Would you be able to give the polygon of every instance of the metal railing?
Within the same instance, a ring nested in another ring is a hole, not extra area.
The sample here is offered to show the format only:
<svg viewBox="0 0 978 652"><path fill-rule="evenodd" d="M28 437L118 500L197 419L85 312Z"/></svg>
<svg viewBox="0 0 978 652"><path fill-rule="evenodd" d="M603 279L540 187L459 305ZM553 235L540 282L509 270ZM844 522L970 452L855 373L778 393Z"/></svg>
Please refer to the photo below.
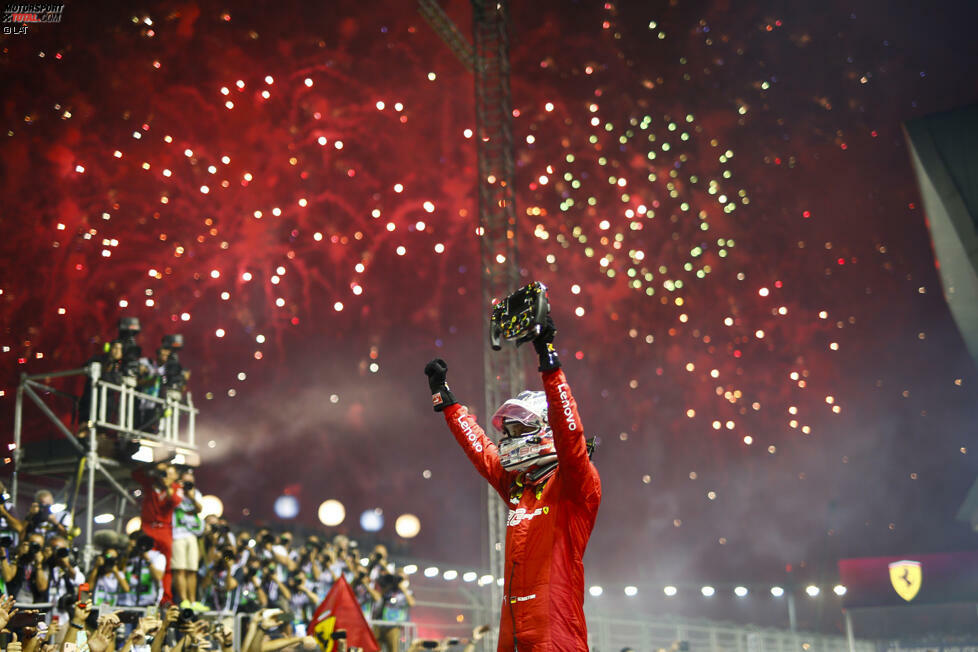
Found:
<svg viewBox="0 0 978 652"><path fill-rule="evenodd" d="M594 652L616 652L628 646L638 652L655 652L661 649L669 649L676 641L686 641L693 652L876 652L876 642L864 641L853 641L853 648L845 636L832 636L715 622L683 619L658 619L634 620L588 615L588 624L590 649Z"/></svg>

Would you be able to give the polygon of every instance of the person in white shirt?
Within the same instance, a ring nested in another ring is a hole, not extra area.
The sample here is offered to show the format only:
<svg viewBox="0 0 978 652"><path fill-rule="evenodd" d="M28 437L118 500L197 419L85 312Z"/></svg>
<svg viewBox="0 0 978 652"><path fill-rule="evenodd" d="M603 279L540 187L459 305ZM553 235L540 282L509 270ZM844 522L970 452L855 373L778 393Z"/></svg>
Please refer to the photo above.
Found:
<svg viewBox="0 0 978 652"><path fill-rule="evenodd" d="M55 620L62 625L68 622L71 616L72 606L77 598L79 588L85 581L85 576L76 565L66 539L56 535L49 542L52 552L49 561L51 568L49 583L48 601L55 605L52 609L52 627Z"/></svg>
<svg viewBox="0 0 978 652"><path fill-rule="evenodd" d="M197 589L198 571L200 566L199 537L204 534L204 524L201 514L203 507L200 500L200 495L194 484L193 470L188 467L181 472L180 480L183 484L183 500L173 511L173 543L171 559L171 566L173 573L175 602L183 608L191 608L197 611L207 611L207 606L197 601Z"/></svg>
<svg viewBox="0 0 978 652"><path fill-rule="evenodd" d="M158 551L153 549L154 543L150 536L137 532L132 537L132 541L125 569L126 580L130 587L129 592L120 596L117 602L117 606L149 606L158 605L163 595L163 580L167 565L167 561L164 555Z"/></svg>

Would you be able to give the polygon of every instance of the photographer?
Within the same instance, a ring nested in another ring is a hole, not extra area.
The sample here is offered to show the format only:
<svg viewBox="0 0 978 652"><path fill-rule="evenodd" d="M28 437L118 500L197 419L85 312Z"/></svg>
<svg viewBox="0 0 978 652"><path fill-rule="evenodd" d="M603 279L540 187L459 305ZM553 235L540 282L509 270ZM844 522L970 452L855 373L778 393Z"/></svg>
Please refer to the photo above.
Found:
<svg viewBox="0 0 978 652"><path fill-rule="evenodd" d="M45 539L56 534L63 536L67 536L67 530L63 522L68 516L67 510L60 512L60 516L51 512L54 504L54 497L51 491L42 489L35 493L35 500L32 504L22 524L22 534L38 533Z"/></svg>
<svg viewBox="0 0 978 652"><path fill-rule="evenodd" d="M76 566L74 557L66 539L57 535L49 541L50 553L47 562L50 568L50 576L48 594L48 601L55 605L52 609L52 627L56 617L58 623L67 623L78 594L78 589L85 581L84 573Z"/></svg>
<svg viewBox="0 0 978 652"><path fill-rule="evenodd" d="M268 605L283 608L287 607L292 595L289 589L280 577L278 564L273 559L261 561L261 570L259 574L260 587L267 597Z"/></svg>
<svg viewBox="0 0 978 652"><path fill-rule="evenodd" d="M128 594L131 589L121 566L121 560L115 548L106 548L103 553L96 557L88 577L88 582L93 591L93 604L97 606L103 604L114 606L119 604L119 599L122 594Z"/></svg>
<svg viewBox="0 0 978 652"><path fill-rule="evenodd" d="M510 509L506 531L504 600L500 623L499 652L540 647L568 650L586 650L588 646L584 613L584 582L582 558L593 528L602 493L598 471L591 462L580 416L553 343L557 331L548 310L544 324L528 335L538 356L544 392L525 391L503 403L493 416L492 424L501 434L498 446L487 436L467 410L457 402L446 381L447 366L441 358L430 361L425 368L434 410L444 412L445 421L474 468L487 480ZM507 308L515 302L514 297L543 287L536 283L500 303Z"/></svg>
<svg viewBox="0 0 978 652"><path fill-rule="evenodd" d="M358 569L351 585L355 597L363 613L365 618L369 620L372 616L375 606L380 602L381 594L377 591L369 577L369 571L365 568L358 565Z"/></svg>
<svg viewBox="0 0 978 652"><path fill-rule="evenodd" d="M309 624L315 608L319 605L320 600L311 588L308 577L304 571L299 570L287 579L287 586L291 594L289 602L289 609L295 616L295 623Z"/></svg>
<svg viewBox="0 0 978 652"><path fill-rule="evenodd" d="M377 588L380 595L372 614L374 620L384 621L386 624L374 626L374 633L383 650L390 652L397 652L401 635L401 626L388 623L403 623L409 621L410 610L415 604L415 600L409 586L409 582L403 571L393 572L384 567L377 577Z"/></svg>
<svg viewBox="0 0 978 652"><path fill-rule="evenodd" d="M253 613L269 605L268 595L263 588L261 576L261 560L255 556L251 556L240 570L240 579L237 580L240 591L237 600L237 612Z"/></svg>
<svg viewBox="0 0 978 652"><path fill-rule="evenodd" d="M177 483L177 471L172 465L164 462L151 466L149 471L141 469L133 472L133 477L142 487L143 491L141 513L142 532L154 540L156 550L160 552L166 561L166 569L163 580L162 604L167 605L173 602L171 582L172 576L170 563L172 551L173 531L173 512L183 501L182 486Z"/></svg>
<svg viewBox="0 0 978 652"><path fill-rule="evenodd" d="M208 563L200 587L207 608L224 613L233 613L237 610L241 594L239 587L244 578L243 570L236 562L236 553L234 548L229 545L220 550L216 559Z"/></svg>
<svg viewBox="0 0 978 652"><path fill-rule="evenodd" d="M2 561L5 584L8 594L14 596L18 602L30 603L46 601L49 584L49 575L43 555L44 543L43 537L39 534L34 533L26 536L16 548L11 564L10 555Z"/></svg>
<svg viewBox="0 0 978 652"><path fill-rule="evenodd" d="M193 469L186 467L180 477L183 492L183 500L173 512L173 544L171 565L173 572L175 600L181 607L194 609L198 611L207 611L206 606L197 601L197 583L199 564L199 546L198 537L204 533L203 521L200 514L203 509L194 481Z"/></svg>
<svg viewBox="0 0 978 652"><path fill-rule="evenodd" d="M161 347L157 349L156 359L146 357L139 359L139 371L137 379L137 388L139 392L155 397L159 397L161 393L161 384L162 370L168 359L171 351L167 348ZM162 404L140 397L138 405L137 429L146 432L157 432L159 428L159 421L164 412Z"/></svg>
<svg viewBox="0 0 978 652"><path fill-rule="evenodd" d="M14 504L11 496L4 484L0 481L0 546L7 548L11 547L18 542L20 533L24 527L23 522L13 516Z"/></svg>
<svg viewBox="0 0 978 652"><path fill-rule="evenodd" d="M145 607L159 604L163 594L163 584L167 562L161 553L154 548L154 539L141 532L134 532L130 539L130 545L124 566L126 581L130 589L116 601L120 606Z"/></svg>

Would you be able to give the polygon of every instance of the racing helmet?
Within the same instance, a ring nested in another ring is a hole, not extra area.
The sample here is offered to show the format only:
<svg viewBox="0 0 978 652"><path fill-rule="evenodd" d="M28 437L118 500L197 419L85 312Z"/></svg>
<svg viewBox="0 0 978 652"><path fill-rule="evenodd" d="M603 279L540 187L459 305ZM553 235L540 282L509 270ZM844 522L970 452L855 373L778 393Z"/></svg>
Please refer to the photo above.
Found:
<svg viewBox="0 0 978 652"><path fill-rule="evenodd" d="M504 402L497 410L492 418L492 424L503 435L497 446L501 464L506 471L523 470L531 467L553 462L557 460L553 434L548 423L548 410L546 396L543 391L523 391L515 397Z"/></svg>

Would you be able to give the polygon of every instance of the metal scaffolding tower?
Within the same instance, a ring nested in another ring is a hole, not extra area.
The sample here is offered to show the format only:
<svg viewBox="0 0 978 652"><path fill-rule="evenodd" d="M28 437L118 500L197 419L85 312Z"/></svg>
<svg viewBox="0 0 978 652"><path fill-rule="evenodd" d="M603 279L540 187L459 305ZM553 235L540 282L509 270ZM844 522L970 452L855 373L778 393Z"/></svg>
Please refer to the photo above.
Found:
<svg viewBox="0 0 978 652"><path fill-rule="evenodd" d="M195 421L199 410L194 407L189 393L171 392L161 398L136 391L134 378L123 378L119 385L102 378L100 362L92 362L84 368L33 375L22 374L17 390L14 417L14 468L11 485L12 500L16 503L22 475L67 479L66 485L77 496L84 484L85 496L84 522L74 518L74 525L80 525L84 536L84 559L86 569L94 555L93 540L95 509L102 502L115 496L118 500L117 529L121 527L126 505L136 506L137 502L126 485L131 483L130 472L139 463L172 458L175 462L196 466L199 462L195 438ZM70 392L51 386L53 380L83 376L90 389L90 401L79 432L73 432L45 401L45 396L71 396ZM63 439L23 443L24 397L32 402ZM159 418L152 432L139 428L139 405L156 405ZM129 443L137 451L129 460L105 454L105 444L121 440ZM96 484L104 480L113 491L96 501ZM68 507L74 513L77 506L71 501Z"/></svg>
<svg viewBox="0 0 978 652"><path fill-rule="evenodd" d="M506 347L499 352L490 350L488 333L488 312L493 303L509 294L521 285L517 243L517 227L514 185L514 153L511 123L512 113L509 79L508 0L472 0L474 47L469 46L456 27L434 0L419 0L419 11L475 76L476 135L478 166L478 191L482 280L482 309L485 315L484 354L485 414L487 419L501 403L524 389L524 374L514 347ZM503 578L507 508L492 488L487 486L488 556L489 569L494 578ZM492 586L490 612L496 617L503 601L502 587L494 582Z"/></svg>

